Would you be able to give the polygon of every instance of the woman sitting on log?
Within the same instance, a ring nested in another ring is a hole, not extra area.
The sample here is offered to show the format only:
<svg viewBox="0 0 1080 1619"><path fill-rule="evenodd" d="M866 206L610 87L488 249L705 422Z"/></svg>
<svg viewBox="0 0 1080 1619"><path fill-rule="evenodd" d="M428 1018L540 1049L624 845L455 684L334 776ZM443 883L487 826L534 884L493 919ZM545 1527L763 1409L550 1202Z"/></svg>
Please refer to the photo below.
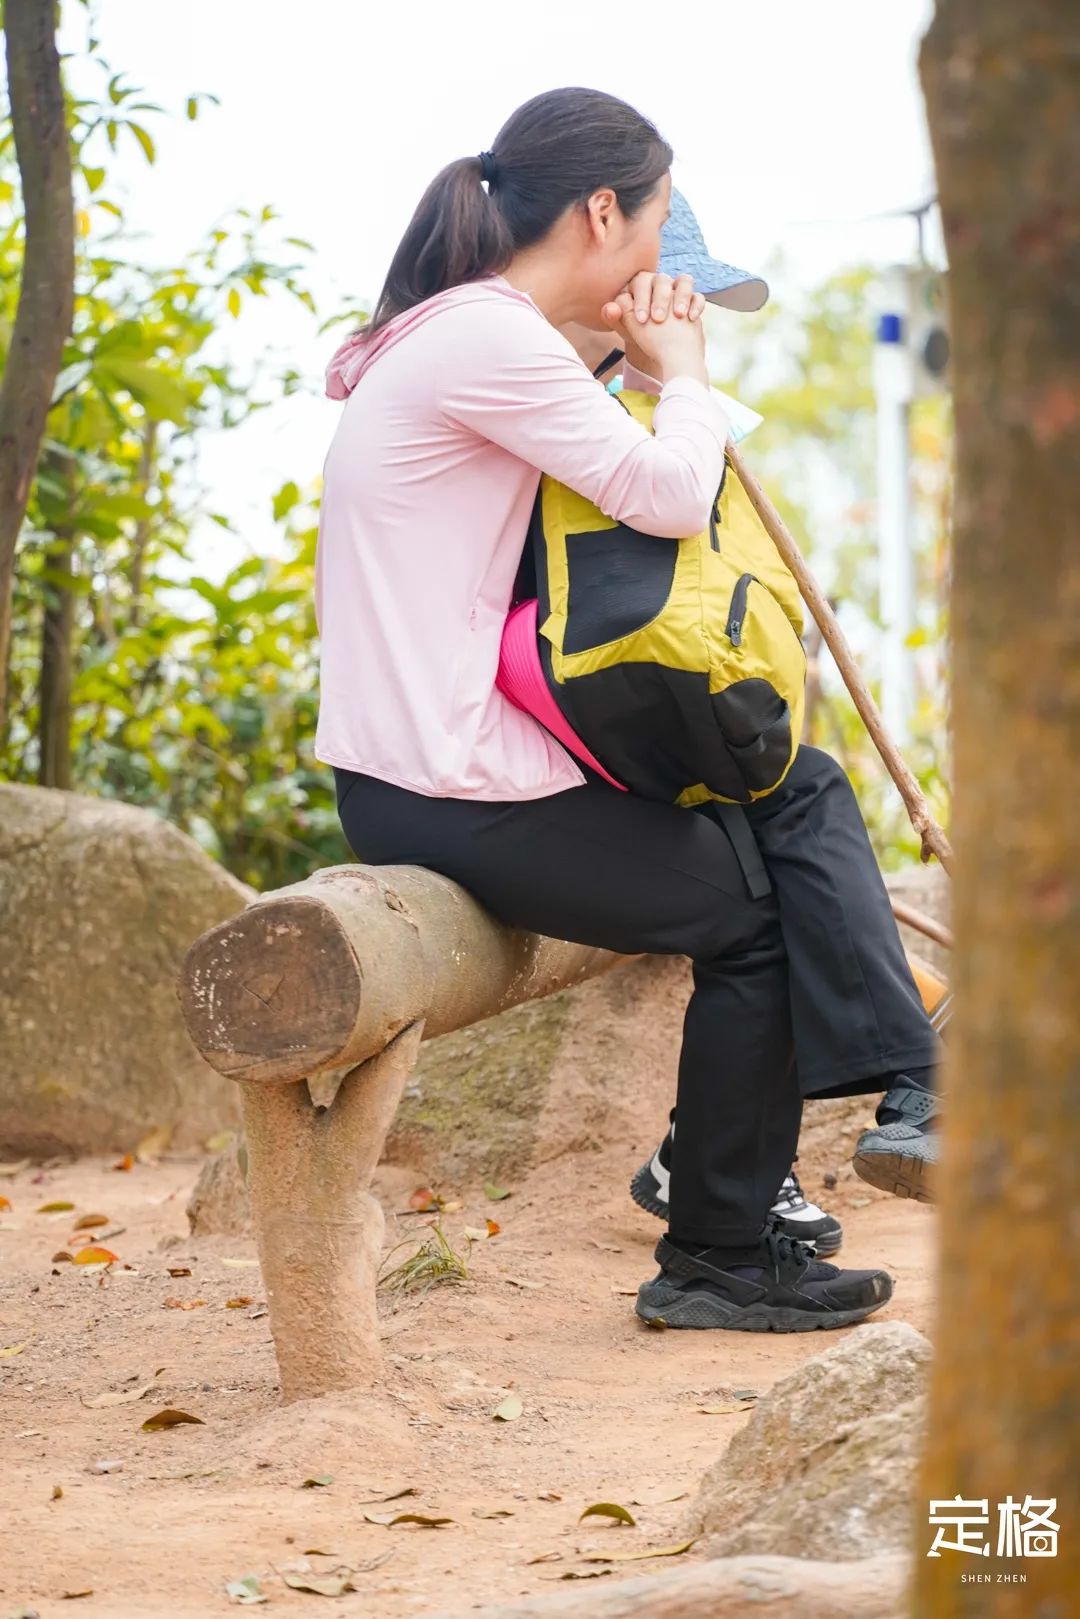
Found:
<svg viewBox="0 0 1080 1619"><path fill-rule="evenodd" d="M586 768L496 688L500 643L541 473L549 474L633 529L675 541L704 528L720 481L729 422L707 383L701 294L656 272L670 197L671 148L634 108L601 92L565 88L533 98L508 119L490 151L450 163L429 186L397 250L371 323L341 346L328 371L328 392L347 403L326 463L315 581L323 664L316 755L334 768L342 826L354 854L367 864L418 864L452 877L506 925L619 952L688 954L694 968L680 1057L667 1234L656 1248L661 1271L639 1289L638 1315L670 1325L753 1330L803 1330L856 1323L886 1303L893 1286L885 1272L837 1270L785 1235L770 1210L796 1151L802 1106L800 1002L789 990L789 961L776 893L750 894L734 844L716 819L620 791ZM570 321L607 330L663 385L651 434L599 387L559 329ZM902 1064L925 1069L934 1061L934 1037L924 1019L902 1053ZM856 1089L888 1090L893 1049L882 1049L882 1072ZM872 924L895 929L887 906Z"/></svg>
<svg viewBox="0 0 1080 1619"><path fill-rule="evenodd" d="M689 720L699 712L686 698L686 672L667 670L661 618L655 647L647 640L653 626L611 642L621 617L632 627L656 609L650 602L641 613L642 583L604 562L599 542L616 545L620 538L600 514L574 503L575 533L553 546L544 524L545 479L542 484L503 636L497 685L509 698L545 725L585 766L611 783L669 803L677 800L721 822L737 849L751 895L774 884L788 959L797 1073L803 1096L844 1096L889 1088L878 1107L877 1129L864 1131L856 1149L854 1167L872 1185L930 1201L926 1172L936 1160L930 1030L854 793L844 771L829 754L799 746L779 786L747 803L705 799L703 786L679 797L679 786L709 773ZM765 281L712 256L687 199L673 189L661 240L660 269L676 285L687 276L710 303L732 310L757 311L769 297ZM648 363L632 343L632 359L612 343L612 333L569 322L562 330L581 359L610 392L621 390L625 360L635 385L659 396L661 381L643 376ZM840 1222L806 1199L793 1166L769 1211L783 1232L831 1256L843 1243ZM665 1138L632 1178L631 1195L648 1212L667 1219L675 1109ZM801 623L797 587L743 496L741 522L754 524L752 564L766 583L779 575L790 612ZM576 664L594 672L566 679L576 660L564 658L561 683L549 647L588 644L592 619L607 642L601 662L578 655ZM705 687L698 707L709 729L708 752L723 787L723 744ZM701 546L703 567L714 551L739 542L723 521ZM541 636L536 626L552 612L548 575L558 581L559 611ZM631 677L624 689L604 684L628 665ZM590 586L606 598L599 618L587 599ZM621 784L604 763L630 766ZM579 694L593 682L600 688L592 699ZM717 620L716 640L724 637L724 616Z"/></svg>

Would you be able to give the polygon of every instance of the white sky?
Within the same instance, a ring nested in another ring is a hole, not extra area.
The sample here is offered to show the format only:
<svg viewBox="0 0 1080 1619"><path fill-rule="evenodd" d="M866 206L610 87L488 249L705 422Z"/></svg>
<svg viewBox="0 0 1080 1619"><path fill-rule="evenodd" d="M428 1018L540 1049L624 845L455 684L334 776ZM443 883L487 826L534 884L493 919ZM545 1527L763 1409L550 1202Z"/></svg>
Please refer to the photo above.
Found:
<svg viewBox="0 0 1080 1619"><path fill-rule="evenodd" d="M99 32L106 59L176 116L150 121L160 156L152 169L127 141L112 164L131 224L144 231L146 257L175 257L200 240L209 226L236 205L276 205L287 233L309 238L319 250L310 281L320 303L374 299L393 249L425 185L446 160L490 146L502 121L522 100L559 84L586 84L621 95L652 118L676 150L675 183L689 196L715 255L755 269L779 246L789 260L790 286L808 285L843 264L909 258L915 229L906 219L866 223L863 217L912 204L930 193L932 170L915 64L918 41L932 14L931 0L742 0L663 8L647 0L482 4L469 0L407 0L381 6L369 0L188 0L179 8L145 0L99 0ZM247 544L261 551L271 543L269 496L286 476L306 484L318 474L339 408L317 396L316 379L339 333L314 341L310 322L278 310L273 337L313 379L313 396L293 398L207 450L201 466L215 506L242 524ZM236 541L215 528L200 546L200 563L216 574L241 557ZM228 337L235 354L249 355L270 336L264 323L244 317ZM181 115L187 94L210 90L222 99L193 125ZM65 41L75 51L84 36L73 5Z"/></svg>

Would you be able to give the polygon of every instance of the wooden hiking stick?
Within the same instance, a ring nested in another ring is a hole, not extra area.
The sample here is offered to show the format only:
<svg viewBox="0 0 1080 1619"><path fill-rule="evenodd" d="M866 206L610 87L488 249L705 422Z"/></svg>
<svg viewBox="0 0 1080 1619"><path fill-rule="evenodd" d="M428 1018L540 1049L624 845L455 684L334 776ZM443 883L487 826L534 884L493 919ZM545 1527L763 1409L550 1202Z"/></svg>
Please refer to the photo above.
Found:
<svg viewBox="0 0 1080 1619"><path fill-rule="evenodd" d="M888 733L878 707L858 667L851 648L827 600L810 571L796 541L736 449L730 442L727 448L728 459L760 519L797 582L802 595L831 652L860 715L903 800L913 827L921 838L921 858L926 863L933 854L951 876L953 855L947 836L931 814L923 792Z"/></svg>

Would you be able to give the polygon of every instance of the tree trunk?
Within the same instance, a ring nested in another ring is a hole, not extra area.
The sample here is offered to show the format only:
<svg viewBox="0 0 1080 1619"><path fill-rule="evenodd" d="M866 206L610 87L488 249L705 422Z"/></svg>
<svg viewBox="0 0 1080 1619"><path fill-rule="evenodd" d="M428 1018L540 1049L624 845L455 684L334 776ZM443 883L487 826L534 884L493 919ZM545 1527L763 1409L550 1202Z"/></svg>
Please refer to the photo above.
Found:
<svg viewBox="0 0 1080 1619"><path fill-rule="evenodd" d="M71 718L72 648L74 624L73 559L75 541L72 532L58 529L46 553L42 632L38 735L40 748L38 782L41 786L70 790L72 785L71 758Z"/></svg>
<svg viewBox="0 0 1080 1619"><path fill-rule="evenodd" d="M953 610L954 666L957 1012L950 1047L941 1198L941 1299L928 1447L916 1510L920 1527L914 1612L922 1619L1066 1618L1080 1590L1080 1323L1074 1218L1080 1143L1080 446L1080 12L1074 0L940 0L921 57L949 258L957 443ZM998 1506L1012 1500L1056 1501L1057 1555L998 1556ZM987 1506L987 1554L945 1550L932 1558L928 1502L957 1498ZM996 1584L997 1574L1025 1576L1026 1584Z"/></svg>
<svg viewBox="0 0 1080 1619"><path fill-rule="evenodd" d="M12 585L15 549L29 497L53 390L72 322L74 295L74 225L70 152L59 58L54 38L55 0L7 0L4 12L9 99L24 202L26 236L18 308L0 387L0 736L6 734L8 649L11 632Z"/></svg>

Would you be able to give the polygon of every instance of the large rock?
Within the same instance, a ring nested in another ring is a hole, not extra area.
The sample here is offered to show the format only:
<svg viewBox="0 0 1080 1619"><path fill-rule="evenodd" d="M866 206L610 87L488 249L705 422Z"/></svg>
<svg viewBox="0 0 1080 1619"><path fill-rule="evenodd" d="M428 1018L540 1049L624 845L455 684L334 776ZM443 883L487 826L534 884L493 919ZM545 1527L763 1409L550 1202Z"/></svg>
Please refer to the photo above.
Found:
<svg viewBox="0 0 1080 1619"><path fill-rule="evenodd" d="M774 1554L801 1557L842 1554L846 1559L870 1558L911 1546L912 1484L918 1459L931 1348L926 1338L904 1322L863 1325L773 1387L704 1478L692 1514L692 1530L707 1537L707 1549L714 1556Z"/></svg>
<svg viewBox="0 0 1080 1619"><path fill-rule="evenodd" d="M204 854L195 842L151 812L118 803L51 789L2 784L0 798L0 1155L10 1157L127 1150L153 1128L172 1127L174 1145L192 1145L238 1120L236 1086L208 1066L191 1045L176 1001L175 978L185 950L199 934L245 907L253 893Z"/></svg>

